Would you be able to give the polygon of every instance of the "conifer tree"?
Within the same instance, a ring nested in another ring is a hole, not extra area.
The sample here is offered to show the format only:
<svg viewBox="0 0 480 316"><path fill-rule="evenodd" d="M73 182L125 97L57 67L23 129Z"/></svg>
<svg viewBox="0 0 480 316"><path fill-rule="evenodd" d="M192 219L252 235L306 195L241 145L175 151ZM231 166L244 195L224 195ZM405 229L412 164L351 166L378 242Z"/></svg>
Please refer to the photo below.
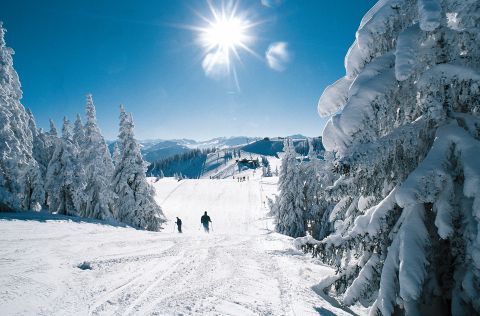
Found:
<svg viewBox="0 0 480 316"><path fill-rule="evenodd" d="M54 153L47 168L46 183L46 188L48 192L48 202L49 210L58 214L71 215L77 215L76 201L78 193L83 189L82 184L76 176L77 164L75 146L73 142L70 124L66 116L63 121L62 133L62 137L56 140Z"/></svg>
<svg viewBox="0 0 480 316"><path fill-rule="evenodd" d="M328 216L336 231L317 244L317 253L322 260L337 267L338 274L321 285L337 294L347 306L358 302L371 308L371 315L387 315L404 313L408 315L429 314L429 305L456 315L471 315L480 313L480 251L479 243L480 167L475 157L480 156L479 118L480 102L480 60L479 39L480 8L476 0L418 0L412 1L388 0L378 2L364 17L356 34L356 38L345 59L346 75L325 90L319 101L319 113L324 116L332 115L323 132L322 140L328 155L326 159L335 172L336 181L328 189L325 198L335 205Z"/></svg>
<svg viewBox="0 0 480 316"><path fill-rule="evenodd" d="M79 145L80 151L80 158L85 174L85 182L86 186L84 191L85 195L79 210L81 216L102 219L107 219L112 217L114 211L115 195L110 184L113 173L113 163L104 139L97 124L96 117L96 111L92 96L87 94L86 113L86 122L84 128L84 141Z"/></svg>
<svg viewBox="0 0 480 316"><path fill-rule="evenodd" d="M297 162L295 149L292 140L287 138L284 143L284 149L285 155L282 160L279 182L279 195L272 207L272 212L276 218L276 231L294 237L305 236L305 213L304 182L300 167Z"/></svg>
<svg viewBox="0 0 480 316"><path fill-rule="evenodd" d="M76 147L79 148L85 144L85 133L83 124L81 118L79 114L77 114L76 119L74 123L73 134L73 141Z"/></svg>
<svg viewBox="0 0 480 316"><path fill-rule="evenodd" d="M58 137L58 132L55 124L53 120L51 119L49 119L50 130L49 130L48 134L52 137Z"/></svg>
<svg viewBox="0 0 480 316"><path fill-rule="evenodd" d="M28 169L25 176L25 193L23 207L28 210L42 210L46 205L46 199L45 184L46 172L50 157L48 156L47 139L42 130L37 129L33 114L30 110L27 110L29 128L32 135L32 154L33 160Z"/></svg>
<svg viewBox="0 0 480 316"><path fill-rule="evenodd" d="M326 201L325 187L332 184L332 178L331 173L326 167L326 163L318 158L315 153L313 145L309 141L308 148L308 159L305 159L300 166L305 180L304 184L305 186L303 193L305 204L305 220L308 224L310 228L310 234L315 238L324 238L327 231L328 222L325 217L325 212L329 212L331 208L331 204Z"/></svg>
<svg viewBox="0 0 480 316"><path fill-rule="evenodd" d="M22 97L21 85L16 71L13 66L13 50L6 46L5 38L5 29L0 21L0 123L2 127L0 130L0 151L1 155L0 160L0 210L9 210L30 207L32 187L24 187L28 184L29 186L32 182L26 179L28 172L35 172L35 163L32 156L32 150L33 144L32 135L29 126L29 118L23 106L20 101Z"/></svg>
<svg viewBox="0 0 480 316"><path fill-rule="evenodd" d="M114 146L113 151L112 157L115 168L121 161L122 157L118 144L118 142L115 142Z"/></svg>
<svg viewBox="0 0 480 316"><path fill-rule="evenodd" d="M152 186L147 182L146 177L147 164L143 160L138 142L134 139L134 126L132 116L127 116L123 107L121 107L120 116L120 126L119 139L121 151L121 159L115 167L113 182L114 190L117 196L116 218L120 221L138 228L157 231L161 228L161 225L165 220L162 210L154 200L154 191Z"/></svg>

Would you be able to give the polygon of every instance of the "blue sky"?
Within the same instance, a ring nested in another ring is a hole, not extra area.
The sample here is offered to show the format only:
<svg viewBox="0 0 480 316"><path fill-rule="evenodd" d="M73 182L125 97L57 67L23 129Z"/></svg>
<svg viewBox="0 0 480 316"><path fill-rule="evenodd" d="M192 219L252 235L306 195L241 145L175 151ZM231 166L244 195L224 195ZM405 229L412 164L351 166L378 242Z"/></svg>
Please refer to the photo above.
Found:
<svg viewBox="0 0 480 316"><path fill-rule="evenodd" d="M0 17L8 31L6 35L7 44L15 50L14 65L20 76L24 94L22 103L32 110L40 127L47 128L49 117L60 123L64 114L73 120L77 112L83 114L86 93L93 93L100 127L107 139L115 139L118 128L118 105L122 104L134 115L137 138L191 138L200 140L220 136L244 135L249 136L274 136L300 133L310 136L320 135L326 121L316 113L316 104L324 88L344 74L343 61L362 17L376 1L370 0L327 1L321 0L266 0L276 5L268 7L257 1L239 1L238 12L253 22L262 22L247 31L255 40L248 45L258 56L239 49L240 60L234 60L238 84L238 88L231 75L219 78L208 77L201 65L205 50L198 42L199 33L186 26L204 26L205 22L198 16L210 17L207 2L190 0L134 1L40 1L8 0L3 2ZM269 66L264 55L271 43L284 42L290 57L279 71Z"/></svg>

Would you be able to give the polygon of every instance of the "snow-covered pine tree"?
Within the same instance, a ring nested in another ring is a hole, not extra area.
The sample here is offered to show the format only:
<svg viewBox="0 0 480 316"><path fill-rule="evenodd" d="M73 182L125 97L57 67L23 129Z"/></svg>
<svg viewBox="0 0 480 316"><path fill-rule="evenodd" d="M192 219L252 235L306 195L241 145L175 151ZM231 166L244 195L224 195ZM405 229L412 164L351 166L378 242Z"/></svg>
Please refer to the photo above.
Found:
<svg viewBox="0 0 480 316"><path fill-rule="evenodd" d="M327 198L325 189L333 183L334 177L331 171L331 165L328 160L320 160L314 150L314 146L309 141L308 148L308 160L302 162L301 166L305 181L304 199L306 204L305 219L310 229L311 236L318 239L326 236L330 230L328 217L332 208L332 205Z"/></svg>
<svg viewBox="0 0 480 316"><path fill-rule="evenodd" d="M122 145L121 141L116 141L114 145L113 154L112 156L113 160L114 166L117 166L120 162L122 158L122 151L121 147ZM119 126L123 126L127 123L128 119L128 115L125 110L123 105L120 105Z"/></svg>
<svg viewBox="0 0 480 316"><path fill-rule="evenodd" d="M48 193L48 204L50 212L54 212L58 214L73 215L79 214L77 208L80 204L84 188L83 177L78 176L78 165L76 149L72 139L72 134L69 120L65 117L63 121L62 133L62 137L57 139L54 152L47 169L46 182L46 189Z"/></svg>
<svg viewBox="0 0 480 316"><path fill-rule="evenodd" d="M49 119L50 130L42 135L44 136L46 151L45 155L46 161L46 165L47 167L54 153L56 146L58 138L58 133L55 124L52 119Z"/></svg>
<svg viewBox="0 0 480 316"><path fill-rule="evenodd" d="M270 164L267 165L266 173L266 177L272 177L272 173Z"/></svg>
<svg viewBox="0 0 480 316"><path fill-rule="evenodd" d="M48 155L48 141L47 136L42 129L37 128L36 124L35 119L32 112L28 109L27 111L29 128L31 132L33 141L32 148L32 155L33 157L41 167L43 176L45 174L50 158Z"/></svg>
<svg viewBox="0 0 480 316"><path fill-rule="evenodd" d="M163 170L160 170L160 171L157 177L157 181L164 178L165 176Z"/></svg>
<svg viewBox="0 0 480 316"><path fill-rule="evenodd" d="M13 152L9 145L12 140L14 141L14 136L10 127L9 114L4 106L0 106L0 124L3 128L0 129L0 150L2 155L0 161L0 211L6 211L18 208L20 208L21 203L18 195L19 187L15 180L16 178L16 172L11 168L16 168L15 157L17 153ZM5 101L3 97L0 100L2 103Z"/></svg>
<svg viewBox="0 0 480 316"><path fill-rule="evenodd" d="M33 160L29 167L24 178L25 182L25 193L23 206L25 209L37 211L43 209L46 205L46 200L45 183L46 171L48 164L50 158L48 156L46 135L41 130L37 129L33 114L30 110L27 110L29 128L32 135L32 154Z"/></svg>
<svg viewBox="0 0 480 316"><path fill-rule="evenodd" d="M115 167L120 164L121 160L121 153L118 145L118 141L114 143L114 146L112 155L112 159Z"/></svg>
<svg viewBox="0 0 480 316"><path fill-rule="evenodd" d="M85 173L85 180L86 186L84 191L85 196L80 206L79 211L79 216L103 219L111 218L114 211L115 199L115 195L112 189L111 182L113 171L113 163L104 139L97 124L96 117L96 111L92 96L92 94L87 95L86 110L86 122L84 128L84 139L83 143L79 145L81 163Z"/></svg>
<svg viewBox="0 0 480 316"><path fill-rule="evenodd" d="M330 118L323 132L323 143L335 168L338 178L328 190L330 200L336 204L330 215L336 231L319 244L319 256L339 269L333 284L323 284L338 293L346 306L358 302L371 307L371 315L403 313L411 315L432 313L432 308L455 315L480 314L480 179L480 136L480 53L479 44L480 7L477 0L381 0L365 15L356 34L356 39L345 59L346 75L325 90L319 101L319 112L323 117L342 111Z"/></svg>
<svg viewBox="0 0 480 316"><path fill-rule="evenodd" d="M83 124L81 118L79 114L77 114L73 129L73 134L72 138L74 143L76 147L80 149L80 148L84 143L85 145L85 133Z"/></svg>
<svg viewBox="0 0 480 316"><path fill-rule="evenodd" d="M284 140L284 155L280 169L279 184L279 194L274 203L270 205L272 213L275 217L276 231L293 237L297 237L304 236L306 231L305 222L305 209L304 188L305 190L303 175L296 159L297 155L292 140L288 138Z"/></svg>
<svg viewBox="0 0 480 316"><path fill-rule="evenodd" d="M21 87L18 75L13 66L13 57L14 51L10 48L6 46L5 37L5 29L0 21L0 123L2 127L0 131L0 210L8 210L26 208L31 208L33 202L32 197L32 182L26 178L31 172L37 175L37 166L32 156L32 135L29 126L29 117L20 101L22 97Z"/></svg>
<svg viewBox="0 0 480 316"><path fill-rule="evenodd" d="M121 159L115 167L113 182L114 190L118 197L115 216L117 220L138 228L154 231L158 231L165 220L163 213L160 207L154 200L154 188L147 182L146 177L147 164L143 160L138 142L134 139L134 126L132 116L127 116L123 107L121 107L120 116L120 124L119 139L121 151Z"/></svg>
<svg viewBox="0 0 480 316"><path fill-rule="evenodd" d="M50 129L48 133L48 135L55 138L58 137L58 132L55 124L53 120L51 119L49 119L49 123ZM55 143L57 142L55 141L54 141Z"/></svg>

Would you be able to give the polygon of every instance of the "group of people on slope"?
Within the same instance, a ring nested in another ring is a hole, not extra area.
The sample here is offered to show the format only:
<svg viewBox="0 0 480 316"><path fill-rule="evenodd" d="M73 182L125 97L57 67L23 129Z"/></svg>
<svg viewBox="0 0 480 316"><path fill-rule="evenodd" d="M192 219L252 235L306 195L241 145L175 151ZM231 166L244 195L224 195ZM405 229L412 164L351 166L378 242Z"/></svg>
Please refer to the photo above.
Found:
<svg viewBox="0 0 480 316"><path fill-rule="evenodd" d="M211 219L208 215L206 211L205 211L203 216L201 218L201 223L203 226L205 232L208 233L209 233L210 229L210 223L212 223ZM182 220L178 217L175 218L177 219L176 222L177 228L179 233L182 233Z"/></svg>
<svg viewBox="0 0 480 316"><path fill-rule="evenodd" d="M249 176L245 177L247 176L243 176L241 177L237 177L237 182L243 182L247 180L249 180ZM235 179L235 176L233 176L233 179Z"/></svg>

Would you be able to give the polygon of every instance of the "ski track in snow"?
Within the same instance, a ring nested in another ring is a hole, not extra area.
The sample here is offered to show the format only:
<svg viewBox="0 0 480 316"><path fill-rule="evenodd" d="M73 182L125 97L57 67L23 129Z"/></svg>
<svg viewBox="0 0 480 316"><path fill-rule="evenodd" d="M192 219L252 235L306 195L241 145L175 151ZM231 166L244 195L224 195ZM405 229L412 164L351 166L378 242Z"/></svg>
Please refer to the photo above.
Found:
<svg viewBox="0 0 480 316"><path fill-rule="evenodd" d="M277 189L272 180L256 179L240 183L235 180L184 180L180 182L165 178L154 184L157 193L156 200L161 203L166 215L170 220L161 233L140 231L129 228L111 226L93 222L69 221L60 219L40 220L23 220L14 214L0 215L0 310L2 315L275 315L348 315L345 311L332 306L313 291L311 287L334 272L329 268L314 263L312 259L292 249L291 238L271 232L274 223L265 217L267 210L262 207L265 196ZM213 223L213 231L210 235L199 230L199 219L204 210L208 211ZM184 223L184 234L172 233L174 216L179 216ZM92 269L82 270L76 267L84 261L89 263Z"/></svg>

